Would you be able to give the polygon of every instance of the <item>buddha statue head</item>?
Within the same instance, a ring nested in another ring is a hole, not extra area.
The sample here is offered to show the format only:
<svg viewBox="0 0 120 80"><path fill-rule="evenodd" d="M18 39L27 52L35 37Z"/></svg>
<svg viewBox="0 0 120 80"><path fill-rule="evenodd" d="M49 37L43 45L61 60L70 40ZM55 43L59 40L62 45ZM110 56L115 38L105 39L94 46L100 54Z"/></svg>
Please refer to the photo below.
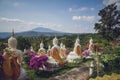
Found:
<svg viewBox="0 0 120 80"><path fill-rule="evenodd" d="M34 51L33 47L31 45L30 50L33 51Z"/></svg>
<svg viewBox="0 0 120 80"><path fill-rule="evenodd" d="M12 30L12 34L10 38L8 40L8 46L11 48L16 48L17 46L17 41L15 37L14 39L14 30Z"/></svg>
<svg viewBox="0 0 120 80"><path fill-rule="evenodd" d="M75 45L78 45L80 42L80 40L78 36L75 43Z"/></svg>
<svg viewBox="0 0 120 80"><path fill-rule="evenodd" d="M48 47L48 50L52 49L51 48L50 44Z"/></svg>
<svg viewBox="0 0 120 80"><path fill-rule="evenodd" d="M93 44L93 40L91 36L91 39L89 41L90 44Z"/></svg>
<svg viewBox="0 0 120 80"><path fill-rule="evenodd" d="M56 36L55 37L53 40L53 45L55 45L53 46L58 45L58 40Z"/></svg>
<svg viewBox="0 0 120 80"><path fill-rule="evenodd" d="M24 49L24 53L26 53L26 51L28 50Z"/></svg>
<svg viewBox="0 0 120 80"><path fill-rule="evenodd" d="M64 44L63 46L64 50L66 47Z"/></svg>
<svg viewBox="0 0 120 80"><path fill-rule="evenodd" d="M64 47L63 46L63 43L61 41L60 48Z"/></svg>
<svg viewBox="0 0 120 80"><path fill-rule="evenodd" d="M38 54L41 55L45 53L45 51L43 42L41 42L40 45L40 49L38 50Z"/></svg>
<svg viewBox="0 0 120 80"><path fill-rule="evenodd" d="M41 50L44 46L43 42L41 42L40 44L40 48Z"/></svg>

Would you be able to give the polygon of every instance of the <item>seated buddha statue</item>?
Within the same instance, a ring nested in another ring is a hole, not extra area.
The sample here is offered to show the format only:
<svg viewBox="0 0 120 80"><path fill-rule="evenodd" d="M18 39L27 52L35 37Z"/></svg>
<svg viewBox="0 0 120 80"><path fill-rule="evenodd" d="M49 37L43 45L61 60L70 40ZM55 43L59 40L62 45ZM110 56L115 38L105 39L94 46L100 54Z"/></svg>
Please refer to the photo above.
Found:
<svg viewBox="0 0 120 80"><path fill-rule="evenodd" d="M89 46L88 50L90 50L92 52L94 44L93 45L93 40L91 36L91 39L89 41Z"/></svg>
<svg viewBox="0 0 120 80"><path fill-rule="evenodd" d="M68 54L67 59L68 62L74 62L75 59L79 59L82 58L82 55L80 42L79 38L79 36L76 40L74 47L74 50Z"/></svg>
<svg viewBox="0 0 120 80"><path fill-rule="evenodd" d="M33 46L30 47L30 51L31 51L35 52L33 48Z"/></svg>
<svg viewBox="0 0 120 80"><path fill-rule="evenodd" d="M64 44L62 42L60 45L60 56L62 59L66 58L66 49Z"/></svg>
<svg viewBox="0 0 120 80"><path fill-rule="evenodd" d="M38 50L38 54L39 56L45 54L46 52L45 48L44 50L44 45L42 41L40 44L40 49Z"/></svg>
<svg viewBox="0 0 120 80"><path fill-rule="evenodd" d="M14 32L13 30L12 35L8 40L8 48L5 49L3 55L4 59L5 59L3 63L3 71L5 79L3 80L10 80L8 79L15 80L19 80L23 79L24 80L23 78L25 78L26 74L25 70L21 67L22 58L22 54L21 50L19 50L15 47L17 47L17 41L15 37L14 39Z"/></svg>
<svg viewBox="0 0 120 80"><path fill-rule="evenodd" d="M60 56L60 47L58 45L58 39L55 37L53 40L53 47L51 49L51 55L55 60L56 61L62 66L64 66L64 63L61 57Z"/></svg>
<svg viewBox="0 0 120 80"><path fill-rule="evenodd" d="M48 62L52 64L56 64L57 66L58 62L52 57L51 52L51 46L49 45L47 52L48 58Z"/></svg>
<svg viewBox="0 0 120 80"><path fill-rule="evenodd" d="M48 62L47 60L48 64L47 67L47 71L53 71L59 69L59 62L58 62L55 60L57 59L52 57L52 52L51 54L52 50L50 45L49 44L47 52L48 58Z"/></svg>
<svg viewBox="0 0 120 80"><path fill-rule="evenodd" d="M81 57L81 59L83 55L82 55L80 42L79 38L77 38L75 44L74 48L74 52L78 54L77 55Z"/></svg>
<svg viewBox="0 0 120 80"><path fill-rule="evenodd" d="M63 45L64 55L66 59L67 54L67 50L65 45Z"/></svg>

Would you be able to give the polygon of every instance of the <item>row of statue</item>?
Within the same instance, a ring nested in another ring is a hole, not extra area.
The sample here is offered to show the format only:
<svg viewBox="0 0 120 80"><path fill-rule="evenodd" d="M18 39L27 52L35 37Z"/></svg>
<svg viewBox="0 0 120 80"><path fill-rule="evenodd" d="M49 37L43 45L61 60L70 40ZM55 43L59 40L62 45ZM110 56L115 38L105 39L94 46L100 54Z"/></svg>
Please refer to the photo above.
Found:
<svg viewBox="0 0 120 80"><path fill-rule="evenodd" d="M26 74L25 70L21 67L22 59L22 51L17 49L16 46L17 48L17 41L15 37L14 36L14 32L13 30L12 35L8 40L8 48L5 49L3 55L3 56L5 59L3 63L3 65L4 79L2 80L24 80L21 78L24 78ZM40 56L46 53L47 53L48 58L48 62L52 64L60 64L61 67L63 67L65 63L65 61L72 62L74 62L74 59L79 59L83 58L83 55L81 49L80 41L79 37L77 37L76 42L75 42L73 51L72 51L67 55L66 53L67 49L66 49L64 44L62 42L59 47L58 42L58 40L56 36L53 40L53 44L52 49L49 45L49 49L47 51L44 49L44 45L42 41L40 44L40 49L38 51L38 55ZM92 38L90 40L89 49L91 49L91 45L93 44L92 41L93 41ZM31 50L34 51L32 47L31 46Z"/></svg>
<svg viewBox="0 0 120 80"><path fill-rule="evenodd" d="M80 42L80 40L78 36L74 45L73 51L69 52L69 54L67 54L67 50L64 44L62 42L59 47L58 42L58 40L56 36L55 37L53 40L53 44L52 49L50 45L48 46L48 50L47 51L45 50L43 42L40 43L40 49L39 49L37 54L40 55L48 53L47 54L48 58L49 56L48 62L55 64L59 63L61 66L64 66L64 64L66 61L69 62L75 62L75 59L81 59L85 56L82 54ZM88 51L89 49L92 53L92 49L91 48L93 44L93 42L92 37L89 42L89 46ZM34 51L32 45L31 47L31 51Z"/></svg>

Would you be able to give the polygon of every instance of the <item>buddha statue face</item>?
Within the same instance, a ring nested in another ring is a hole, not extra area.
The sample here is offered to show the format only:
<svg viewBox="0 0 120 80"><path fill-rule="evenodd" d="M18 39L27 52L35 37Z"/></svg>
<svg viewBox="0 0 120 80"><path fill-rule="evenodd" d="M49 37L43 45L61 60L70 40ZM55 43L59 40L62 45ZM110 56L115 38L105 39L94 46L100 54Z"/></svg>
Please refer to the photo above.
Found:
<svg viewBox="0 0 120 80"><path fill-rule="evenodd" d="M8 46L11 48L16 48L17 46L17 42L16 38L12 37L11 36L8 40Z"/></svg>

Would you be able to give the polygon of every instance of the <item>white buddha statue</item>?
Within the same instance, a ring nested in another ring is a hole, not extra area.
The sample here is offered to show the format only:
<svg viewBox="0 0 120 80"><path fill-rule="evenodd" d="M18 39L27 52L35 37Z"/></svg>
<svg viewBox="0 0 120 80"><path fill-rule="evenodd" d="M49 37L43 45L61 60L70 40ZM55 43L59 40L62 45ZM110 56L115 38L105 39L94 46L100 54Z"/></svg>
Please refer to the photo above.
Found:
<svg viewBox="0 0 120 80"><path fill-rule="evenodd" d="M63 49L67 50L66 49L66 46L64 45L63 44Z"/></svg>
<svg viewBox="0 0 120 80"><path fill-rule="evenodd" d="M51 49L51 55L55 60L56 61L62 66L64 66L64 63L61 57L60 56L60 47L58 45L58 39L55 37L53 40L53 47Z"/></svg>
<svg viewBox="0 0 120 80"><path fill-rule="evenodd" d="M46 50L44 49L44 45L42 41L40 44L40 49L38 51L38 55L41 55L46 53Z"/></svg>
<svg viewBox="0 0 120 80"><path fill-rule="evenodd" d="M93 54L92 49L93 51L93 44L94 46L92 36L91 39L89 41L89 46L88 50L90 50L91 54Z"/></svg>
<svg viewBox="0 0 120 80"><path fill-rule="evenodd" d="M74 48L74 52L78 54L77 55L81 57L81 59L83 55L82 55L80 42L79 36L76 40Z"/></svg>
<svg viewBox="0 0 120 80"><path fill-rule="evenodd" d="M33 46L31 46L30 48L31 49L29 50L34 52Z"/></svg>
<svg viewBox="0 0 120 80"><path fill-rule="evenodd" d="M26 72L25 71L21 66L22 58L22 54L21 50L19 50L15 47L17 47L17 41L15 37L14 39L14 32L13 30L12 35L8 40L8 48L6 48L4 54L3 55L5 59L5 61L3 63L3 71L6 79L4 80L8 79L7 80L11 79L14 80L24 80L25 76L26 76Z"/></svg>
<svg viewBox="0 0 120 80"><path fill-rule="evenodd" d="M64 47L63 46L63 43L61 41L60 48Z"/></svg>
<svg viewBox="0 0 120 80"><path fill-rule="evenodd" d="M67 51L67 50L65 45L63 45L64 55L66 58L67 54L66 55Z"/></svg>
<svg viewBox="0 0 120 80"><path fill-rule="evenodd" d="M74 47L74 50L68 54L67 59L68 62L76 62L73 60L77 59L81 59L82 57L81 47L79 37L77 37Z"/></svg>
<svg viewBox="0 0 120 80"><path fill-rule="evenodd" d="M26 53L26 51L28 50L24 49L24 53Z"/></svg>

